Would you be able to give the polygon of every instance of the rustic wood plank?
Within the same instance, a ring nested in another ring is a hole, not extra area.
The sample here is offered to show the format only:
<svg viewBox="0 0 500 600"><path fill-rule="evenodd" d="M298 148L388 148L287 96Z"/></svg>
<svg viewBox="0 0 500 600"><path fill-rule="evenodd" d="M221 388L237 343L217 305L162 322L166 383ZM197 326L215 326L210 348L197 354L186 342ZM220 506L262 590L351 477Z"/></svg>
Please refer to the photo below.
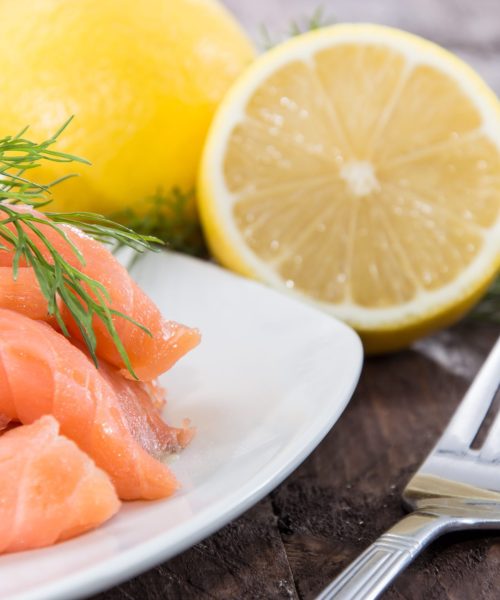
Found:
<svg viewBox="0 0 500 600"><path fill-rule="evenodd" d="M273 512L270 499L265 499L238 519L205 541L170 561L105 593L95 596L93 600L162 600L166 598L187 600L232 599L241 598L294 600L298 598L285 551L277 526L277 519Z"/></svg>

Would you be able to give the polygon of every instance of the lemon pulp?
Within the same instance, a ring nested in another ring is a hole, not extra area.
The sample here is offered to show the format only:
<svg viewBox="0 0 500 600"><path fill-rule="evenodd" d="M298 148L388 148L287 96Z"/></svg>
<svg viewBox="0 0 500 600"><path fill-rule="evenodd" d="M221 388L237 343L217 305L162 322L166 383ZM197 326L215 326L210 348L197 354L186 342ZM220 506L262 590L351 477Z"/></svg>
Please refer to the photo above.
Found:
<svg viewBox="0 0 500 600"><path fill-rule="evenodd" d="M373 349L389 349L406 343L412 338L459 316L481 293L498 269L500 241L500 119L497 101L483 82L465 65L440 48L407 34L379 26L336 26L289 42L259 61L229 94L211 131L200 179L202 194L200 208L212 247L223 263L313 301L356 326Z"/></svg>

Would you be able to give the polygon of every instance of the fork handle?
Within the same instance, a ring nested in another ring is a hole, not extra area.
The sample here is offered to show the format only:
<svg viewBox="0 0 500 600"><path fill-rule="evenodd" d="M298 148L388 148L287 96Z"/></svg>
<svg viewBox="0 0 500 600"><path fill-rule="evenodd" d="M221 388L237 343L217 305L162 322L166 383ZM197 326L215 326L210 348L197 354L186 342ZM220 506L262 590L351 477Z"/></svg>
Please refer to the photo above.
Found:
<svg viewBox="0 0 500 600"><path fill-rule="evenodd" d="M424 547L446 530L450 520L443 516L422 512L415 512L405 517L383 535L369 547L328 586L320 594L316 600L374 600L413 559Z"/></svg>

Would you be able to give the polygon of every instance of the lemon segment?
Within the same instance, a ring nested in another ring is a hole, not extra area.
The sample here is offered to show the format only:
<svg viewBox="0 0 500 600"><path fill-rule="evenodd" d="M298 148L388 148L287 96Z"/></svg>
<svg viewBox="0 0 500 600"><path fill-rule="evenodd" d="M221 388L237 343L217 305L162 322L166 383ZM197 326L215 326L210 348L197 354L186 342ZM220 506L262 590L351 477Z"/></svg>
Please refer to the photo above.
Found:
<svg viewBox="0 0 500 600"><path fill-rule="evenodd" d="M224 100L211 127L199 175L199 209L211 249L223 264L309 301L347 321L360 332L370 351L391 350L458 318L474 303L497 273L500 262L500 109L496 97L472 70L448 52L413 35L377 25L338 25L292 39L262 57L240 78Z"/></svg>

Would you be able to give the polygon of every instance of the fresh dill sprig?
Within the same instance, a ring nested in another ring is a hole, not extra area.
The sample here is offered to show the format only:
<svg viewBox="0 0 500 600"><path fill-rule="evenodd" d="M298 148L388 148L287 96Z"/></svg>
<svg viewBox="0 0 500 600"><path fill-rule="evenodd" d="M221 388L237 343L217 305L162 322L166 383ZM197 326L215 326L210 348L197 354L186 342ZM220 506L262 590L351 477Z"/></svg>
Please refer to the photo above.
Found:
<svg viewBox="0 0 500 600"><path fill-rule="evenodd" d="M335 19L331 16L327 16L323 6L318 6L314 12L310 16L297 20L293 20L290 24L288 33L290 37L294 37L306 32L316 30L334 23Z"/></svg>
<svg viewBox="0 0 500 600"><path fill-rule="evenodd" d="M278 43L273 37L269 30L268 26L264 23L261 23L259 26L260 45L264 51L270 50L272 48Z"/></svg>
<svg viewBox="0 0 500 600"><path fill-rule="evenodd" d="M6 136L0 139L0 199L16 203L21 202L40 207L50 202L50 188L75 175L71 174L46 184L36 183L24 176L25 173L39 167L44 161L59 162L75 162L90 164L87 160L77 156L53 150L51 147L71 122L73 117L70 117L52 137L42 143L35 143L23 137L28 129L28 126L14 136Z"/></svg>
<svg viewBox="0 0 500 600"><path fill-rule="evenodd" d="M499 276L492 285L483 299L473 310L468 317L476 320L486 321L500 324L500 278Z"/></svg>
<svg viewBox="0 0 500 600"><path fill-rule="evenodd" d="M160 190L152 196L145 199L140 208L128 208L113 214L113 219L125 225L129 228L145 236L153 236L162 240L165 246L170 249L194 256L207 257L208 252L199 221L194 212L194 190L185 192L176 187L166 194Z"/></svg>
<svg viewBox="0 0 500 600"><path fill-rule="evenodd" d="M71 118L49 139L41 143L35 143L23 137L26 129L14 137L8 136L0 139L0 249L13 252L13 278L17 278L21 262L32 267L42 292L48 302L48 314L54 317L65 335L70 336L62 317L59 302L63 303L72 315L93 360L97 367L96 339L93 327L94 318L100 319L110 335L127 369L135 377L129 358L116 330L113 318L120 317L126 319L150 335L150 331L129 316L111 308L109 293L103 285L66 260L56 249L43 231L48 226L66 242L81 266L85 266L84 258L61 224L76 227L88 235L102 242L115 243L130 247L139 252L153 248L153 244L161 244L161 240L151 236L143 236L98 214L83 212L63 213L49 212L44 216L28 211L20 211L12 205L23 203L37 208L44 207L51 202L51 187L62 181L65 177L47 184L39 184L26 177L26 172L36 168L46 161L88 163L84 159L50 149L69 123Z"/></svg>
<svg viewBox="0 0 500 600"><path fill-rule="evenodd" d="M284 38L294 37L306 32L316 30L334 24L335 20L332 16L328 16L325 12L324 6L319 5L311 15L292 20L289 24L286 32ZM261 45L265 51L270 49L284 39L277 40L273 38L268 28L265 24L260 24L260 31Z"/></svg>
<svg viewBox="0 0 500 600"><path fill-rule="evenodd" d="M118 223L99 214L88 212L79 212L63 213L46 211L44 214L54 222L69 225L75 227L95 239L105 244L111 245L116 244L129 247L133 249L137 252L143 252L146 250L156 249L154 245L158 244L163 245L163 243L157 236L142 234L120 223Z"/></svg>

